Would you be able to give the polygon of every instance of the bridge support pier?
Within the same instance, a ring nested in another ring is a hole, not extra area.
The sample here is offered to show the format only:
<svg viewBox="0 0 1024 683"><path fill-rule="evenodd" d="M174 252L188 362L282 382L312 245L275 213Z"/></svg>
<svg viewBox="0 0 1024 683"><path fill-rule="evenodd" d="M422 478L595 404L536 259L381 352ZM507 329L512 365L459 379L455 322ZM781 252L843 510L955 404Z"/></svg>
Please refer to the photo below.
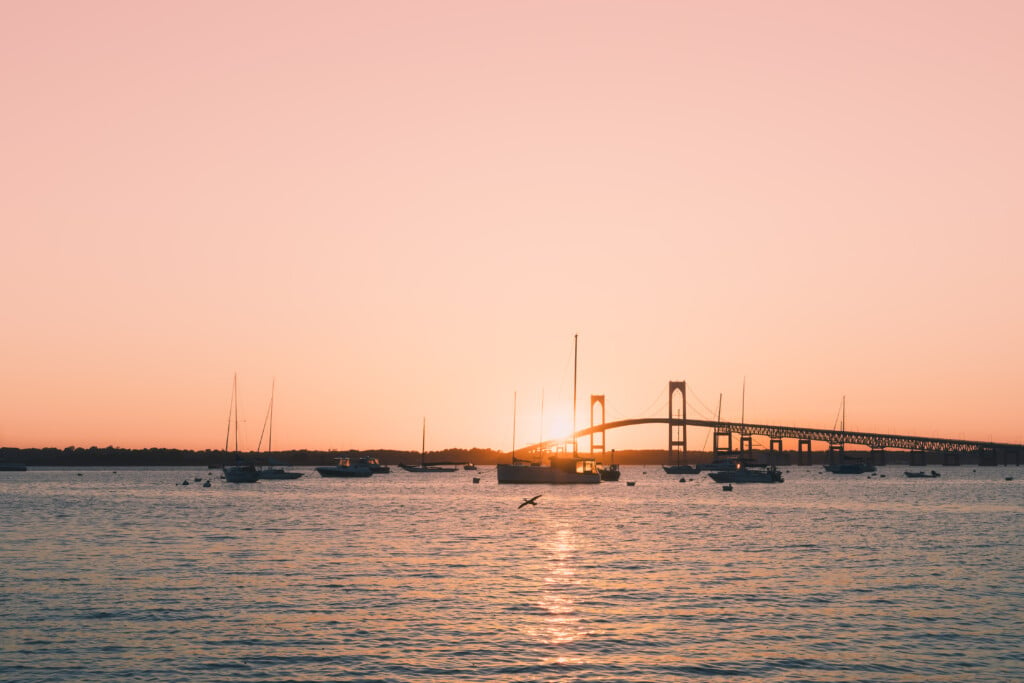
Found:
<svg viewBox="0 0 1024 683"><path fill-rule="evenodd" d="M669 381L669 395L668 408L669 412L668 449L670 455L675 454L677 463L681 462L680 458L685 456L688 449L687 442L686 405L686 381ZM677 392L681 393L681 424L673 424L673 403Z"/></svg>
<svg viewBox="0 0 1024 683"><path fill-rule="evenodd" d="M961 465L959 452L954 451L952 452L943 452L942 466L959 466Z"/></svg>
<svg viewBox="0 0 1024 683"><path fill-rule="evenodd" d="M769 444L768 464L775 465L785 465L789 464L783 452L783 443L781 438L771 438Z"/></svg>
<svg viewBox="0 0 1024 683"><path fill-rule="evenodd" d="M746 452L750 452L753 450L752 445L752 437L749 435L741 435L740 440L740 449L741 453Z"/></svg>
<svg viewBox="0 0 1024 683"><path fill-rule="evenodd" d="M713 437L713 453L727 452L731 453L733 450L732 432L715 431ZM727 442L726 447L722 448L720 440L724 438Z"/></svg>
<svg viewBox="0 0 1024 683"><path fill-rule="evenodd" d="M798 440L798 465L803 466L812 465L812 454L811 439L802 438Z"/></svg>

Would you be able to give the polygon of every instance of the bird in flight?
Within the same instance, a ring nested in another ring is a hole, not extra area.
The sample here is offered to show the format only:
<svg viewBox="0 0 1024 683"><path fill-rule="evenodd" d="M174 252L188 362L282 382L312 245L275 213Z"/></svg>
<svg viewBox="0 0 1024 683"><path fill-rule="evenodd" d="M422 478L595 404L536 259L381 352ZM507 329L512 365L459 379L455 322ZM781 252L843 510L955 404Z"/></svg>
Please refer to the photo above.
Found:
<svg viewBox="0 0 1024 683"><path fill-rule="evenodd" d="M522 503L518 507L517 509L520 509L527 505L532 505L537 506L536 500L543 494L538 494L538 495L528 499L524 499Z"/></svg>

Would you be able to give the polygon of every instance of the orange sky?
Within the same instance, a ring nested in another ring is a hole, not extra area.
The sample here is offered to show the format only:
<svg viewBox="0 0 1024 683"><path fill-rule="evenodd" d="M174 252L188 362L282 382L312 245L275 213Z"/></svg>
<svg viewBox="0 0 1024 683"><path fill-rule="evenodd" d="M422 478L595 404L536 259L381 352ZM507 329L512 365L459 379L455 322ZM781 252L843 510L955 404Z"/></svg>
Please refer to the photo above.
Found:
<svg viewBox="0 0 1024 683"><path fill-rule="evenodd" d="M254 448L276 377L274 448L420 448L421 419L427 417L427 447L511 448L513 392L518 392L518 444L553 435L570 413L572 334L580 334L579 424L587 422L589 393L606 394L609 419L665 415L668 380L689 381L691 417L712 417L723 392L723 418L739 420L744 377L746 421L830 428L845 394L848 429L1024 443L1023 233L1024 121L1024 4L1017 2L466 2L2 2L0 27L2 291L0 356L0 446L221 447L234 373L238 372L243 446ZM663 427L608 434L608 448L663 447Z"/></svg>

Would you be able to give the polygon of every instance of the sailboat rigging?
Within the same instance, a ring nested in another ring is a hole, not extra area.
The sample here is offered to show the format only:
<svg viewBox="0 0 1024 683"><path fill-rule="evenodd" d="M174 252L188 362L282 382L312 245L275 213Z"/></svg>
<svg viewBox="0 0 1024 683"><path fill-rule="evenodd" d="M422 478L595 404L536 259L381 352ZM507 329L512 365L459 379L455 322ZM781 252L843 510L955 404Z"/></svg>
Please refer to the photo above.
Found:
<svg viewBox="0 0 1024 683"><path fill-rule="evenodd" d="M595 484L602 482L595 459L578 457L576 429L577 376L578 335L574 335L573 402L572 431L572 448L571 453L551 456L547 465L525 461L516 458L513 445L512 464L497 464L497 483L526 484L578 484L582 483Z"/></svg>
<svg viewBox="0 0 1024 683"><path fill-rule="evenodd" d="M421 473L446 472L453 472L458 471L456 467L445 466L450 463L425 463L425 442L426 420L424 416L423 421L421 441L421 450L420 465L415 465L399 464L399 467L408 472Z"/></svg>
<svg viewBox="0 0 1024 683"><path fill-rule="evenodd" d="M275 388L276 380L272 380L272 387L271 396L266 417L265 416L264 429L268 435L268 448L267 455L268 465L258 469L258 477L261 479L288 480L300 478L303 474L302 472L287 471L281 466L276 466L271 456L272 450L273 414ZM262 444L263 433L261 430L261 434L256 451L259 452Z"/></svg>
<svg viewBox="0 0 1024 683"><path fill-rule="evenodd" d="M230 442L232 422L234 423L234 451L235 463L231 465L223 465L222 470L224 479L228 482L235 483L253 483L259 481L259 473L254 464L241 461L238 449L238 416L237 373L234 374L231 402L229 409L228 426L225 442L225 452L228 452Z"/></svg>

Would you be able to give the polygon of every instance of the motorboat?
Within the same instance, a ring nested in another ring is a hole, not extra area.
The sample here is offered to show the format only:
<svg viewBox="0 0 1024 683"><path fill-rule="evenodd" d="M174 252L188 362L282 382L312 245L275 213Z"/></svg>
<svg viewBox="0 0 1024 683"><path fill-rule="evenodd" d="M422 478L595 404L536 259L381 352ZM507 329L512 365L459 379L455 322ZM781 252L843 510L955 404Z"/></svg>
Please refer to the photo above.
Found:
<svg viewBox="0 0 1024 683"><path fill-rule="evenodd" d="M289 471L279 466L269 465L258 469L258 475L260 479L279 480L291 480L300 478L304 474L301 472Z"/></svg>
<svg viewBox="0 0 1024 683"><path fill-rule="evenodd" d="M782 474L774 465L765 467L751 467L741 464L730 470L725 470L709 472L708 476L717 483L727 484L742 483L780 483L784 481Z"/></svg>
<svg viewBox="0 0 1024 683"><path fill-rule="evenodd" d="M618 481L622 475L618 464L613 463L606 466L598 466L599 475L602 481Z"/></svg>
<svg viewBox="0 0 1024 683"><path fill-rule="evenodd" d="M232 483L254 483L260 480L259 472L256 466L250 463L241 463L239 464L223 466L223 476L226 481Z"/></svg>
<svg viewBox="0 0 1024 683"><path fill-rule="evenodd" d="M368 477L372 476L373 472L368 463L355 461L349 458L339 458L336 464L331 466L320 466L315 468L318 473L323 477L333 477L337 478L348 477Z"/></svg>
<svg viewBox="0 0 1024 683"><path fill-rule="evenodd" d="M823 466L826 471L836 474L859 474L875 472L876 468L873 464L860 460L850 460Z"/></svg>
<svg viewBox="0 0 1024 683"><path fill-rule="evenodd" d="M552 455L547 465L521 460L517 460L510 464L497 464L497 480L499 484L599 484L602 479L596 460L570 455Z"/></svg>
<svg viewBox="0 0 1024 683"><path fill-rule="evenodd" d="M930 473L926 473L923 471L905 471L904 476L908 478L935 478L940 477L940 474L933 469Z"/></svg>
<svg viewBox="0 0 1024 683"><path fill-rule="evenodd" d="M390 468L388 465L381 463L379 459L375 457L364 456L360 456L355 459L355 462L361 464L366 464L370 469L373 474L379 474L390 473Z"/></svg>

